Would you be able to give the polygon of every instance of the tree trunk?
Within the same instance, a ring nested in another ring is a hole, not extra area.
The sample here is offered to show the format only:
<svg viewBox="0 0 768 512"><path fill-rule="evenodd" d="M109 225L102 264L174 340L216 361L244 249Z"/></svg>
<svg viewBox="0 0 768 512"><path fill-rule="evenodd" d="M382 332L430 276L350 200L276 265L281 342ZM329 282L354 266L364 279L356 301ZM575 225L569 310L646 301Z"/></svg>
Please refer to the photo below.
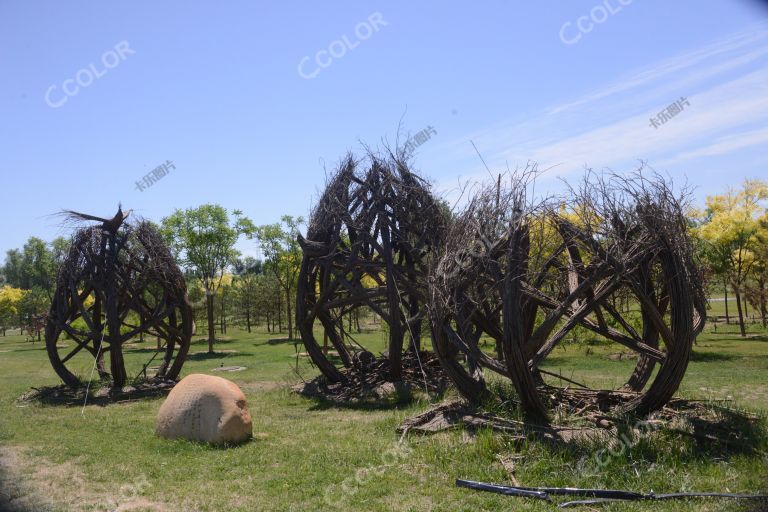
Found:
<svg viewBox="0 0 768 512"><path fill-rule="evenodd" d="M762 279L758 279L759 298L759 302L760 312L762 323L762 327L765 328L767 327L766 322L766 318L767 314L766 309L766 297L765 280L761 278Z"/></svg>
<svg viewBox="0 0 768 512"><path fill-rule="evenodd" d="M742 298L744 314L744 317L748 319L749 315L748 308L748 301L746 296L745 294Z"/></svg>
<svg viewBox="0 0 768 512"><path fill-rule="evenodd" d="M277 332L282 332L282 305L281 296L278 292L277 297Z"/></svg>
<svg viewBox="0 0 768 512"><path fill-rule="evenodd" d="M225 311L225 288L222 288L221 311L221 333L225 335L227 332L226 309Z"/></svg>
<svg viewBox="0 0 768 512"><path fill-rule="evenodd" d="M727 281L728 280L724 281L724 300L725 308L726 324L730 324L729 310L728 305L728 286Z"/></svg>
<svg viewBox="0 0 768 512"><path fill-rule="evenodd" d="M246 310L246 322L247 332L250 333L251 333L250 315L250 311L248 310Z"/></svg>
<svg viewBox="0 0 768 512"><path fill-rule="evenodd" d="M746 333L743 314L741 296L740 290L737 286L734 291L735 296L736 300L739 324L741 337L746 337Z"/></svg>
<svg viewBox="0 0 768 512"><path fill-rule="evenodd" d="M286 291L286 298L287 316L288 326L289 340L293 340L293 326L292 309L290 293L291 292L290 287L287 287L285 291Z"/></svg>
<svg viewBox="0 0 768 512"><path fill-rule="evenodd" d="M214 319L214 298L212 294L206 289L207 298L206 296L207 308L208 336L208 343L209 347L208 352L210 354L214 353L215 332Z"/></svg>

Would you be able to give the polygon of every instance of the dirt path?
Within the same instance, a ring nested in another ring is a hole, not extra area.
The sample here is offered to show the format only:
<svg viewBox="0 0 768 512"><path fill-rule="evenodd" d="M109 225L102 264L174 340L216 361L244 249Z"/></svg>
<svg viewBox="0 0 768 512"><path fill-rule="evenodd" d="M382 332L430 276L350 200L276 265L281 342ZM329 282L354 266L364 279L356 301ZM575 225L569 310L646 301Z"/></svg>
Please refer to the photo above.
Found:
<svg viewBox="0 0 768 512"><path fill-rule="evenodd" d="M0 512L57 512L61 511L166 512L170 510L164 504L147 500L141 495L153 485L143 475L131 482L127 482L118 489L108 489L102 484L87 482L76 461L69 461L62 464L56 464L42 457L32 457L23 448L11 446L0 446Z"/></svg>

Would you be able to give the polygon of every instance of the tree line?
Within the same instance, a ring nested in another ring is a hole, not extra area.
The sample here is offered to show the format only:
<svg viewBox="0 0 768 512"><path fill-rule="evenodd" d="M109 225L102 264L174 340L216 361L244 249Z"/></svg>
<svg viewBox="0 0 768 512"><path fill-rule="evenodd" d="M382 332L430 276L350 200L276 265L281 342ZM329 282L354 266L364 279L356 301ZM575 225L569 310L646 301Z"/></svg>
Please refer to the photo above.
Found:
<svg viewBox="0 0 768 512"><path fill-rule="evenodd" d="M225 335L229 327L235 325L250 332L255 327L264 327L270 333L286 333L291 340L296 334L294 314L295 292L302 255L297 238L305 222L302 217L282 216L279 222L257 226L239 210L229 211L220 205L205 204L198 207L175 211L159 223L158 228L185 275L198 333L206 333L209 351L213 351L217 335ZM730 188L723 193L707 197L703 210L690 212L688 230L696 245L698 259L704 269L710 295L723 295L725 299L725 322L737 322L742 336L746 336L746 327L749 309L766 328L768 309L768 183L758 180L746 180L737 188ZM57 268L68 252L68 239L59 237L49 243L32 236L22 248L8 250L0 274L0 333L15 328L38 340L55 289ZM264 259L244 256L234 248L240 239L254 240ZM732 310L729 298L735 302L736 312Z"/></svg>

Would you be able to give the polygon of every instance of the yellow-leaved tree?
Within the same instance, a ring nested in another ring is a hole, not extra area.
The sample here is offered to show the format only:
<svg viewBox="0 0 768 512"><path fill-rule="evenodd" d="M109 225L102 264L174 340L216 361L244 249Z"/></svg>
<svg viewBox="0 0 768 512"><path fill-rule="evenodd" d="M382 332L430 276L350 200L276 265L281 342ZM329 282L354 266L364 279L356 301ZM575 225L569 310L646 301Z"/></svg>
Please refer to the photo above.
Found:
<svg viewBox="0 0 768 512"><path fill-rule="evenodd" d="M746 284L746 294L749 302L753 304L758 310L761 318L763 328L768 327L768 213L761 218L756 235L757 242L752 251L754 263L752 269L752 279Z"/></svg>
<svg viewBox="0 0 768 512"><path fill-rule="evenodd" d="M727 291L728 284L733 290L736 300L741 335L746 337L742 299L745 287L756 263L755 251L759 243L758 234L761 220L766 216L766 203L768 199L768 183L758 180L745 180L739 190L729 189L724 194L708 196L706 200L706 209L696 232L704 243L704 254L712 272L722 278Z"/></svg>
<svg viewBox="0 0 768 512"><path fill-rule="evenodd" d="M9 286L4 286L0 288L0 330L5 337L6 331L9 327L13 326L14 322L20 322L18 315L19 315L24 299L29 291Z"/></svg>

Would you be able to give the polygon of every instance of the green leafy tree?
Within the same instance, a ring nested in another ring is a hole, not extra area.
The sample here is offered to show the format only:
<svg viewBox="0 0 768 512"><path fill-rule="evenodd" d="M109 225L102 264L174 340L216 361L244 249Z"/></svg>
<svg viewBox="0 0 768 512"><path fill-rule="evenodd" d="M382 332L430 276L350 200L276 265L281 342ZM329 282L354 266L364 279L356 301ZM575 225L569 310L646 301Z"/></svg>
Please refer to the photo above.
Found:
<svg viewBox="0 0 768 512"><path fill-rule="evenodd" d="M36 237L30 237L26 244L24 245L22 255L22 287L26 289L33 289L37 288L44 291L51 299L55 287L56 269L56 264L53 253L49 248L46 242Z"/></svg>
<svg viewBox="0 0 768 512"><path fill-rule="evenodd" d="M259 316L263 316L267 328L267 332L275 332L280 328L279 321L281 307L282 303L281 298L282 293L278 283L274 275L270 274L260 274L256 276L255 310L257 313L257 323L259 320Z"/></svg>
<svg viewBox="0 0 768 512"><path fill-rule="evenodd" d="M209 353L213 353L215 340L214 311L214 299L226 269L239 255L233 246L242 235L251 239L255 230L253 223L238 210L233 211L234 220L231 221L227 210L220 205L206 204L186 210L177 210L170 216L162 220L161 230L180 264L202 282L206 297Z"/></svg>
<svg viewBox="0 0 768 512"><path fill-rule="evenodd" d="M37 340L40 341L41 337L41 324L40 320L47 312L50 306L50 299L47 291L38 286L35 286L28 290L21 302L19 310L21 316L26 323L28 335L33 336L36 329ZM22 321L21 326L25 325Z"/></svg>
<svg viewBox="0 0 768 512"><path fill-rule="evenodd" d="M265 257L264 267L267 272L274 276L285 300L286 306L289 339L293 339L294 330L292 305L301 263L302 253L300 246L297 240L300 226L304 224L304 218L284 215L279 223L264 225L257 228L256 234L261 250Z"/></svg>
<svg viewBox="0 0 768 512"><path fill-rule="evenodd" d="M57 271L69 248L69 241L61 237L55 239L49 244L37 237L30 237L21 250L15 249L7 251L6 258L2 271L9 285L28 290L36 288L43 290L50 300L55 289Z"/></svg>
<svg viewBox="0 0 768 512"><path fill-rule="evenodd" d="M246 258L237 260L233 265L234 272L233 287L236 306L238 310L239 315L244 319L247 331L250 333L252 324L256 316L256 306L258 298L259 288L259 277L262 271L262 266L261 261L247 256Z"/></svg>
<svg viewBox="0 0 768 512"><path fill-rule="evenodd" d="M23 289L22 282L22 252L18 249L11 249L6 252L5 262L3 266L3 273L6 283L11 286Z"/></svg>

